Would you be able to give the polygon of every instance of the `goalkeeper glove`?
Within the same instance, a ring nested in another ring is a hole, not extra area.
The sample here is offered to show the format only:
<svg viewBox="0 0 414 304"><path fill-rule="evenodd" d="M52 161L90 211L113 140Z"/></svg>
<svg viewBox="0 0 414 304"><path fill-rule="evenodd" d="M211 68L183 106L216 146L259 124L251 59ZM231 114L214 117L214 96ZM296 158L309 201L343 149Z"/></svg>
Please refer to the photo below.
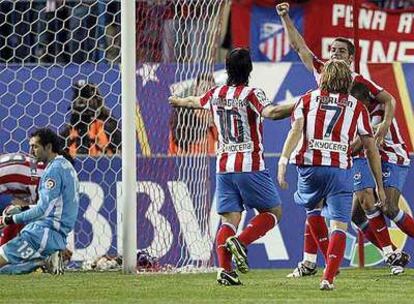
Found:
<svg viewBox="0 0 414 304"><path fill-rule="evenodd" d="M0 229L1 229L8 225L13 224L14 224L14 223L13 219L11 215L7 215L9 216L0 216Z"/></svg>
<svg viewBox="0 0 414 304"><path fill-rule="evenodd" d="M22 212L23 211L27 210L30 208L27 206L23 206L13 205L14 204L7 206L3 211L2 215L5 217L6 216L17 214Z"/></svg>

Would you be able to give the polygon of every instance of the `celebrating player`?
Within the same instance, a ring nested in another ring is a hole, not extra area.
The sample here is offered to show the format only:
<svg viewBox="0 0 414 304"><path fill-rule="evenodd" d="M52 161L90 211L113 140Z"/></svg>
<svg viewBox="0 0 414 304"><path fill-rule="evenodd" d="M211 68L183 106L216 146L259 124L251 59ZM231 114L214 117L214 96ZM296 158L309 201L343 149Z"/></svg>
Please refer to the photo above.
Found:
<svg viewBox="0 0 414 304"><path fill-rule="evenodd" d="M327 265L320 284L320 290L330 290L334 288L333 281L340 265L345 251L347 226L351 216L352 200L352 169L351 144L358 133L363 144L375 181L376 191L381 205L385 200L385 193L383 188L380 157L373 138L368 112L362 103L348 94L352 83L351 72L347 64L343 61L334 60L327 63L323 67L319 89L313 91L302 96L296 105L293 115L292 128L284 145L278 168L278 180L281 188L287 188L285 177L288 159L302 137L302 142L294 158L294 162L298 169L298 187L294 197L296 203L306 208L308 214L320 206L320 202L324 200L326 211L326 217L331 220L331 234L326 256Z"/></svg>
<svg viewBox="0 0 414 304"><path fill-rule="evenodd" d="M62 260L58 253L65 248L68 234L73 228L77 217L79 202L79 184L76 172L71 163L58 153L60 149L58 135L49 129L39 129L31 135L30 142L31 151L36 160L45 164L46 168L39 181L39 198L37 204L31 209L11 215L0 216L0 228L14 223L19 224L26 224L20 235L0 247L0 274L14 274L27 273L40 266L44 265L44 259L53 254L51 261L54 267L53 272L57 274L63 274Z"/></svg>
<svg viewBox="0 0 414 304"><path fill-rule="evenodd" d="M263 157L263 130L262 118L279 119L289 116L293 105L271 105L263 90L247 86L252 68L252 64L249 51L242 48L238 48L231 51L226 58L226 68L228 76L227 85L215 87L208 91L202 96L181 98L173 96L169 98L170 105L194 108L204 108L210 110L219 133L217 154L216 183L217 212L221 215L222 223L216 235L216 248L219 267L217 278L218 283L222 285L240 285L241 282L236 272L232 268L232 254L234 257L238 270L243 273L249 270L246 247L257 239L264 235L277 224L281 216L281 202L275 186L266 169ZM246 208L255 208L259 213L250 222L238 237L235 236L241 217L241 212Z"/></svg>
<svg viewBox="0 0 414 304"><path fill-rule="evenodd" d="M305 227L304 260L298 264L298 267L288 276L295 277L307 275L311 275L316 273L316 242L325 256L328 243L328 232L323 218L320 212L316 211L308 216ZM360 83L365 85L369 90L372 97L372 102L381 105L383 113L382 120L376 129L375 137L377 144L382 144L386 135L392 125L399 130L396 124L393 120L395 108L395 100L386 90L371 81L366 79L358 74L353 72L352 74L354 83ZM308 48L303 38L298 32L288 14L289 10L289 3L280 3L276 8L292 46L298 53L302 61L309 70L313 72L317 82L319 83L321 70L323 66L323 62L318 59ZM348 39L342 38L336 38L331 45L330 50L330 59L344 60L351 66L355 51L355 47ZM385 223L382 215L374 212L369 214L369 225L365 225L363 230L364 235L369 239L373 239L372 235L378 234L382 231L383 236L377 236L375 237L383 239L385 245L388 232L381 228ZM411 236L414 225L414 220L407 214L398 210L399 217L391 217L397 221L399 227L407 234ZM360 202L367 202L371 206L375 204L375 198L373 189L365 189L358 194ZM389 202L388 200L384 206L388 206ZM384 252L389 253L387 248ZM395 196L395 192L390 194Z"/></svg>

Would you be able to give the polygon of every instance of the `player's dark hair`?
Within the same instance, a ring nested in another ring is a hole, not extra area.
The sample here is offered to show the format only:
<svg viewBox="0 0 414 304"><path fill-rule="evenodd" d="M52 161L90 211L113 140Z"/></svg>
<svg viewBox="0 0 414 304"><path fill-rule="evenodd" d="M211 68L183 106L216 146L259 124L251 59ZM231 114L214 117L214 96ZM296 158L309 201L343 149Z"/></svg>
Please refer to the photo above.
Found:
<svg viewBox="0 0 414 304"><path fill-rule="evenodd" d="M350 94L357 99L361 101L369 101L373 98L372 97L369 90L367 86L361 83L355 82L357 83L353 83L352 90L351 88Z"/></svg>
<svg viewBox="0 0 414 304"><path fill-rule="evenodd" d="M353 56L355 53L355 47L353 43L348 39L343 37L338 37L334 39L332 43L337 41L340 42L345 43L347 45L348 53Z"/></svg>
<svg viewBox="0 0 414 304"><path fill-rule="evenodd" d="M51 144L53 153L60 153L61 149L61 141L56 133L50 129L46 128L40 128L31 133L30 137L38 137L39 139L40 144L44 147L49 144Z"/></svg>
<svg viewBox="0 0 414 304"><path fill-rule="evenodd" d="M348 94L351 88L353 80L351 71L348 65L345 61L339 60L333 60L326 62L323 68L321 76L320 87L321 91L326 91L330 93L339 93Z"/></svg>
<svg viewBox="0 0 414 304"><path fill-rule="evenodd" d="M53 131L47 128L40 128L31 133L30 137L38 137L39 139L40 144L44 147L48 144L52 144L52 150L53 152L63 156L66 159L73 165L74 165L74 159L69 153L64 150L63 149L63 140Z"/></svg>
<svg viewBox="0 0 414 304"><path fill-rule="evenodd" d="M249 50L245 48L236 48L229 52L226 58L226 69L228 76L227 85L231 86L244 85L248 85L250 74L252 70L252 63Z"/></svg>

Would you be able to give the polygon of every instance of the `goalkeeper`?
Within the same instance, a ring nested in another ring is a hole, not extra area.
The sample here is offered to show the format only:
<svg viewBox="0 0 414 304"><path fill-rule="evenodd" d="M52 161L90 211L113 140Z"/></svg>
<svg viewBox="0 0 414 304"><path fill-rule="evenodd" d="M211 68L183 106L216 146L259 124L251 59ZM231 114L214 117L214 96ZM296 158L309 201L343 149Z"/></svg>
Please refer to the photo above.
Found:
<svg viewBox="0 0 414 304"><path fill-rule="evenodd" d="M0 216L0 228L12 224L26 224L20 235L0 247L0 274L19 274L28 273L41 266L47 265L54 274L63 274L63 265L61 250L65 249L67 241L67 235L72 231L77 217L79 202L79 184L76 172L71 163L58 153L60 149L58 135L52 131L44 128L36 131L31 135L30 142L31 151L37 162L43 162L46 166L44 173L40 179L39 186L39 198L37 204L34 208L16 214Z"/></svg>

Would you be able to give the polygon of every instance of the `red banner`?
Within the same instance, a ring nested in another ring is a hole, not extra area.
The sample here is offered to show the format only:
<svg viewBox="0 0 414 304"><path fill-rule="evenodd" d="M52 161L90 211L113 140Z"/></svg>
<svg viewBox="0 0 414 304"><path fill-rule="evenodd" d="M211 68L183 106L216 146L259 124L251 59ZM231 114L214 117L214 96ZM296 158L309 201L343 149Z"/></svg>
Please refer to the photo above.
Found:
<svg viewBox="0 0 414 304"><path fill-rule="evenodd" d="M358 23L358 31L360 51L360 57L362 62L390 62L394 61L409 62L414 62L414 10L381 10L363 5L359 10ZM328 1L324 0L314 0L308 2L305 6L305 17L304 32L305 40L312 51L319 57L327 59L329 52L329 45L335 37L341 36L352 39L355 35L353 25L353 10L351 1L343 0Z"/></svg>

